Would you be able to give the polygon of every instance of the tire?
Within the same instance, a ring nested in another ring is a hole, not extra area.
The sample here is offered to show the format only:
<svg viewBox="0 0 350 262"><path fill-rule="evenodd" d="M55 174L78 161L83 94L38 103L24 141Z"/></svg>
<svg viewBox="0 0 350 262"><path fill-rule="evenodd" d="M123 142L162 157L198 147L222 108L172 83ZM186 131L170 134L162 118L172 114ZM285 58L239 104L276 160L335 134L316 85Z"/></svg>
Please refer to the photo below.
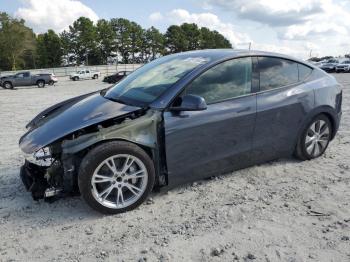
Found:
<svg viewBox="0 0 350 262"><path fill-rule="evenodd" d="M328 117L323 114L321 114L312 119L304 129L299 137L295 152L296 157L302 160L310 160L321 156L326 150L328 146L331 139L333 130L332 129L332 125ZM314 128L315 132L312 131Z"/></svg>
<svg viewBox="0 0 350 262"><path fill-rule="evenodd" d="M96 73L93 77L93 79L98 79L98 75Z"/></svg>
<svg viewBox="0 0 350 262"><path fill-rule="evenodd" d="M77 77L73 77L73 81L75 81L79 80L79 77L75 76Z"/></svg>
<svg viewBox="0 0 350 262"><path fill-rule="evenodd" d="M4 82L3 87L5 89L13 89L13 87L12 83L7 81L8 82Z"/></svg>
<svg viewBox="0 0 350 262"><path fill-rule="evenodd" d="M38 80L37 83L38 88L44 88L45 86L45 81L41 80Z"/></svg>
<svg viewBox="0 0 350 262"><path fill-rule="evenodd" d="M52 80L51 79L48 83L48 85L52 86L53 84L54 86L54 81Z"/></svg>
<svg viewBox="0 0 350 262"><path fill-rule="evenodd" d="M78 181L79 190L83 198L88 205L97 211L106 214L115 214L133 210L145 201L153 189L155 178L155 172L153 162L145 151L134 144L122 141L115 141L102 144L90 150L84 158L79 168Z"/></svg>

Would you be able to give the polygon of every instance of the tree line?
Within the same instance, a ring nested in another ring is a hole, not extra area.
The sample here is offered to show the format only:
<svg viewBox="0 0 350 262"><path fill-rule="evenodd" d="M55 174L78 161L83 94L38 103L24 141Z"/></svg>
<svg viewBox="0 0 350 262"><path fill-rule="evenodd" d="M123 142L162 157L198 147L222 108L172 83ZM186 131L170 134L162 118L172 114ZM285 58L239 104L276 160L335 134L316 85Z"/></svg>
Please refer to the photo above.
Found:
<svg viewBox="0 0 350 262"><path fill-rule="evenodd" d="M94 23L89 18L83 17L78 18L68 29L60 33L50 30L44 33L36 35L31 28L27 27L23 19L14 18L5 13L0 13L0 70L15 70L33 68L41 68L58 67L64 64L89 65L105 64L114 62L123 63L145 63L164 55L185 51L212 48L232 48L231 43L222 35L205 27L200 27L193 23L185 23L179 26L175 25L169 26L164 34L154 27L145 29L135 22L122 18L114 18L109 20L101 19Z"/></svg>

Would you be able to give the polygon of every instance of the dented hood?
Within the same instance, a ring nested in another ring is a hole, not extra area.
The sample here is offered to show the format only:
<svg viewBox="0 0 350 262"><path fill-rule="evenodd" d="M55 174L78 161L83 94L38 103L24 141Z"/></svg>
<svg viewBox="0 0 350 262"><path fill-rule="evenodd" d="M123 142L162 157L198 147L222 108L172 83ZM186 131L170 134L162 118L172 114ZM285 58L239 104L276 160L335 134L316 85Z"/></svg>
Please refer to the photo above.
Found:
<svg viewBox="0 0 350 262"><path fill-rule="evenodd" d="M29 130L26 134L22 136L19 142L20 147L24 153L29 154L34 152L41 148L46 146L65 136L83 128L93 125L112 118L119 117L140 109L140 107L136 107L123 104L106 99L99 93L92 93L71 99L70 99L55 105L45 110L33 119L27 126Z"/></svg>

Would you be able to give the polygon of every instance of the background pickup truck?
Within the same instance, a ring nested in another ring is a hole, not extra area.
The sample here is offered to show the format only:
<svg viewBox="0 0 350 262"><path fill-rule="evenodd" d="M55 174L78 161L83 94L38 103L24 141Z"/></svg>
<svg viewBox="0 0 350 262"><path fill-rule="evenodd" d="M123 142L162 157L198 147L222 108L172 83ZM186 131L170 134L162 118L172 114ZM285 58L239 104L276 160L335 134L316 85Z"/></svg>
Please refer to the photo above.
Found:
<svg viewBox="0 0 350 262"><path fill-rule="evenodd" d="M101 74L100 72L94 71L87 69L82 69L84 70L77 71L77 72L70 75L70 79L74 81L76 81L82 79L98 79L98 78Z"/></svg>
<svg viewBox="0 0 350 262"><path fill-rule="evenodd" d="M23 72L13 75L5 76L0 78L0 86L1 86L6 89L12 89L17 86L29 86L36 85L40 88L44 88L46 84L53 85L56 81L57 83L57 78L52 74L46 73L48 74L37 74L33 75L32 76L30 72Z"/></svg>

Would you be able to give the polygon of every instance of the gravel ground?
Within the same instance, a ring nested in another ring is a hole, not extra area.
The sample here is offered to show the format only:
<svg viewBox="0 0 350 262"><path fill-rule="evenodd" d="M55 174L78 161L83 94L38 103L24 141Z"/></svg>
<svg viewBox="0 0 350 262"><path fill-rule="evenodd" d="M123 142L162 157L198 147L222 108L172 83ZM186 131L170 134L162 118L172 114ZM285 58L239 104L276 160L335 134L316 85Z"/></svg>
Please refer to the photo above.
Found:
<svg viewBox="0 0 350 262"><path fill-rule="evenodd" d="M0 90L0 237L0 261L235 261L350 261L350 105L350 74L337 74L337 79L344 85L343 118L339 132L324 156L315 160L302 162L291 159L286 159L252 167L210 180L201 181L163 193L155 193L149 201L133 212L112 216L103 216L90 209L79 197L63 199L50 204L43 201L35 202L25 190L18 176L22 158L17 144L26 123L40 111L55 103L74 96L105 87L99 79L75 82L62 81L55 86L43 89L31 88L20 88L16 90Z"/></svg>

